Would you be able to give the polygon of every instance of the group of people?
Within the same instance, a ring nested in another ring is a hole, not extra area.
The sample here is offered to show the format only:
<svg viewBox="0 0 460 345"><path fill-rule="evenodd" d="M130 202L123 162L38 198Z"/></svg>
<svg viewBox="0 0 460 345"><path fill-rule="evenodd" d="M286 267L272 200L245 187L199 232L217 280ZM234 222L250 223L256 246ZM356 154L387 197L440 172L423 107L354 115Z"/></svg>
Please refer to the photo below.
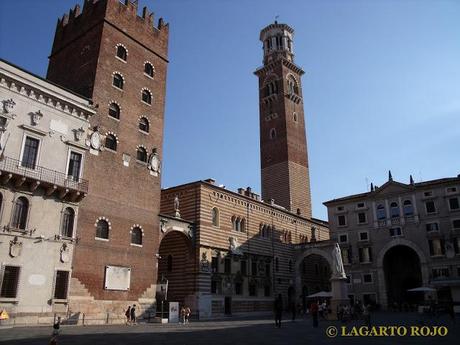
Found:
<svg viewBox="0 0 460 345"><path fill-rule="evenodd" d="M186 306L182 306L181 310L180 311L180 319L182 324L184 324L189 323L191 312L191 311L190 307Z"/></svg>
<svg viewBox="0 0 460 345"><path fill-rule="evenodd" d="M350 305L346 304L340 304L337 308L337 316L340 321L344 322L354 320L362 319L367 326L370 326L371 309L372 309L370 304L361 303L358 299L354 304Z"/></svg>
<svg viewBox="0 0 460 345"><path fill-rule="evenodd" d="M126 319L126 325L133 325L137 324L136 319L136 304L133 304L133 306L128 306L128 307L125 313Z"/></svg>

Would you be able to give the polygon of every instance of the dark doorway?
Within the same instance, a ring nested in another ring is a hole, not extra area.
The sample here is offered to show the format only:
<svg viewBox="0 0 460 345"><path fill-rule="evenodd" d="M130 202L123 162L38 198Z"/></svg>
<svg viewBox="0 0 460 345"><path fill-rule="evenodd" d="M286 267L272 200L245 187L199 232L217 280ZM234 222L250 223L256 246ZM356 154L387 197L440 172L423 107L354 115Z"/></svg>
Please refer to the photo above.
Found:
<svg viewBox="0 0 460 345"><path fill-rule="evenodd" d="M398 245L388 250L384 257L384 266L385 280L387 292L388 306L395 306L404 307L417 304L423 301L423 293L407 292L408 289L414 288L422 286L422 277L419 257L415 251L409 247L402 245Z"/></svg>
<svg viewBox="0 0 460 345"><path fill-rule="evenodd" d="M224 304L224 311L225 315L231 315L231 307L232 301L231 297L225 297Z"/></svg>
<svg viewBox="0 0 460 345"><path fill-rule="evenodd" d="M291 310L296 305L295 290L293 286L290 286L288 289L288 305L286 309Z"/></svg>
<svg viewBox="0 0 460 345"><path fill-rule="evenodd" d="M316 254L312 254L305 257L302 262L300 266L300 273L304 290L302 291L312 294L321 291L331 291L331 285L330 281L331 275L331 270L328 262L323 256Z"/></svg>

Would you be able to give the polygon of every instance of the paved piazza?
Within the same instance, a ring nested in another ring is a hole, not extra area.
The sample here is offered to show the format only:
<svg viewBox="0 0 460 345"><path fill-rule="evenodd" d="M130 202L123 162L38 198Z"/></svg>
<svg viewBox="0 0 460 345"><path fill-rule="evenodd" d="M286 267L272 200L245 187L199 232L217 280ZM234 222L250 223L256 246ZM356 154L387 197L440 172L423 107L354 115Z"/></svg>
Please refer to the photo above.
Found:
<svg viewBox="0 0 460 345"><path fill-rule="evenodd" d="M444 344L454 344L456 339L460 338L460 320L457 315L456 324L446 316L440 316L431 322L415 314L408 314L380 313L373 316L374 325L396 325L401 326L424 325L442 325L448 327L448 334L443 337L348 337L341 337L329 338L326 334L326 329L331 326L341 327L345 325L349 331L353 326L360 326L360 322L353 322L345 324L338 322L324 321L320 322L319 328L314 329L310 318L284 321L281 329L275 328L272 320L266 319L246 319L191 322L187 325L177 325L143 324L132 326L111 325L103 326L63 326L58 344L96 344L101 345L108 344L112 345L123 344L184 344L188 345L199 344L292 344L371 344L436 344L440 342ZM11 344L48 344L51 327L18 327L12 328L0 327L0 343Z"/></svg>

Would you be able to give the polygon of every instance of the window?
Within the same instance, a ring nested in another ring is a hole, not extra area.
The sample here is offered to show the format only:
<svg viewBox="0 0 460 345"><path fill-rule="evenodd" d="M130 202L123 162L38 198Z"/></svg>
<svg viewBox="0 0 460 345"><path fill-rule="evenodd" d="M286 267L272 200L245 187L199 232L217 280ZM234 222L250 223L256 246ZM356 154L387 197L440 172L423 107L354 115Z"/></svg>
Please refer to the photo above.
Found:
<svg viewBox="0 0 460 345"><path fill-rule="evenodd" d="M367 223L367 217L365 212L359 212L358 215L358 222L359 224L363 224Z"/></svg>
<svg viewBox="0 0 460 345"><path fill-rule="evenodd" d="M231 274L231 259L229 258L225 258L224 265L224 272L227 274Z"/></svg>
<svg viewBox="0 0 460 345"><path fill-rule="evenodd" d="M153 65L147 62L146 64L145 62L144 69L144 73L153 78L154 74L154 69Z"/></svg>
<svg viewBox="0 0 460 345"><path fill-rule="evenodd" d="M147 133L149 132L149 123L146 117L141 117L139 121L139 130L140 130Z"/></svg>
<svg viewBox="0 0 460 345"><path fill-rule="evenodd" d="M444 241L445 240L439 239L431 239L433 240L429 240L429 245L430 255L433 256L441 256L445 254Z"/></svg>
<svg viewBox="0 0 460 345"><path fill-rule="evenodd" d="M25 142L21 163L21 166L31 169L35 169L37 161L38 155L39 144L39 140L34 138L30 137L27 136Z"/></svg>
<svg viewBox="0 0 460 345"><path fill-rule="evenodd" d="M426 231L429 232L435 231L439 231L439 224L437 223L427 223L426 226Z"/></svg>
<svg viewBox="0 0 460 345"><path fill-rule="evenodd" d="M218 273L219 269L218 271L218 258L216 257L212 257L211 265L212 273Z"/></svg>
<svg viewBox="0 0 460 345"><path fill-rule="evenodd" d="M400 217L399 207L397 203L396 202L392 202L390 205L390 212L391 218L396 218Z"/></svg>
<svg viewBox="0 0 460 345"><path fill-rule="evenodd" d="M29 210L29 203L27 198L20 196L22 197L18 197L15 203L14 208L12 222L12 227L17 229L21 229L25 230L26 228L27 219Z"/></svg>
<svg viewBox="0 0 460 345"><path fill-rule="evenodd" d="M397 228L390 228L389 231L391 237L398 237L402 236L402 231L400 227L395 227Z"/></svg>
<svg viewBox="0 0 460 345"><path fill-rule="evenodd" d="M68 178L74 181L79 181L82 163L82 154L72 151L70 153L68 168L68 173L67 171Z"/></svg>
<svg viewBox="0 0 460 345"><path fill-rule="evenodd" d="M363 202L359 202L361 203L357 203L357 208L360 209L365 207L365 203Z"/></svg>
<svg viewBox="0 0 460 345"><path fill-rule="evenodd" d="M20 267L14 266L4 266L4 270L2 280L0 295L0 297L7 298L16 298L17 294L19 279L20 271Z"/></svg>
<svg viewBox="0 0 460 345"><path fill-rule="evenodd" d="M426 214L436 213L436 209L435 202L431 200L432 201L429 201L425 202L426 213L428 213Z"/></svg>
<svg viewBox="0 0 460 345"><path fill-rule="evenodd" d="M276 81L272 81L268 83L267 82L266 88L266 92L265 90L266 96L268 96L279 93L278 92L277 85Z"/></svg>
<svg viewBox="0 0 460 345"><path fill-rule="evenodd" d="M106 137L105 142L105 147L113 151L116 151L117 149L117 140L115 136L116 135L110 134L109 133Z"/></svg>
<svg viewBox="0 0 460 345"><path fill-rule="evenodd" d="M67 271L58 271L60 270L56 271L56 276L54 290L54 298L57 299L67 299L68 290L69 276L69 272Z"/></svg>
<svg viewBox="0 0 460 345"><path fill-rule="evenodd" d="M449 272L449 268L445 267L440 267L442 268L433 268L432 271L432 275L433 279L438 279L449 278L450 274Z"/></svg>
<svg viewBox="0 0 460 345"><path fill-rule="evenodd" d="M109 237L109 225L107 221L103 219L99 219L97 222L96 229L96 237L99 238L104 239L108 239Z"/></svg>
<svg viewBox="0 0 460 345"><path fill-rule="evenodd" d="M423 193L424 195L424 197L430 197L434 194L433 193L432 191L428 191Z"/></svg>
<svg viewBox="0 0 460 345"><path fill-rule="evenodd" d="M457 188L455 187L450 187L446 188L446 193L449 194L455 193L457 192Z"/></svg>
<svg viewBox="0 0 460 345"><path fill-rule="evenodd" d="M338 218L338 225L341 226L346 226L347 224L346 220L346 216L344 215L339 215Z"/></svg>
<svg viewBox="0 0 460 345"><path fill-rule="evenodd" d="M295 111L293 114L293 121L296 122L297 122L297 118L298 120L297 115L297 114Z"/></svg>
<svg viewBox="0 0 460 345"><path fill-rule="evenodd" d="M403 207L405 217L406 216L412 216L414 213L412 202L410 200L405 200L403 203Z"/></svg>
<svg viewBox="0 0 460 345"><path fill-rule="evenodd" d="M211 293L213 294L217 294L217 286L218 282L216 280L212 280L211 283Z"/></svg>
<svg viewBox="0 0 460 345"><path fill-rule="evenodd" d="M254 282L250 282L249 285L249 295L251 296L255 296L257 295L257 291L256 284Z"/></svg>
<svg viewBox="0 0 460 345"><path fill-rule="evenodd" d="M251 273L254 277L255 276L257 275L257 261L253 260L252 259L251 266Z"/></svg>
<svg viewBox="0 0 460 345"><path fill-rule="evenodd" d="M338 206L337 209L337 211L344 211L344 206Z"/></svg>
<svg viewBox="0 0 460 345"><path fill-rule="evenodd" d="M142 101L148 104L151 104L152 102L152 96L150 92L147 90L145 88L142 92Z"/></svg>
<svg viewBox="0 0 460 345"><path fill-rule="evenodd" d="M247 264L246 260L241 260L240 263L240 273L245 276L246 274L247 276Z"/></svg>
<svg viewBox="0 0 460 345"><path fill-rule="evenodd" d="M125 61L127 60L127 51L122 45L118 45L117 47L116 56L121 59Z"/></svg>
<svg viewBox="0 0 460 345"><path fill-rule="evenodd" d="M346 234L342 234L340 235L339 236L339 243L347 243L348 241L348 235Z"/></svg>
<svg viewBox="0 0 460 345"><path fill-rule="evenodd" d="M213 226L218 227L219 225L219 210L215 207L211 210L211 214L212 224Z"/></svg>
<svg viewBox="0 0 460 345"><path fill-rule="evenodd" d="M241 232L245 232L246 230L246 225L245 220L246 219L242 218L240 224L240 230Z"/></svg>
<svg viewBox="0 0 460 345"><path fill-rule="evenodd" d="M361 241L365 241L369 240L368 233L369 232L360 232L359 235L359 240Z"/></svg>
<svg viewBox="0 0 460 345"><path fill-rule="evenodd" d="M381 204L380 203L377 207L377 218L378 220L382 220L386 219L386 214L385 207Z"/></svg>
<svg viewBox="0 0 460 345"><path fill-rule="evenodd" d="M360 263L368 263L372 262L372 251L370 247L363 247L359 248L359 259Z"/></svg>
<svg viewBox="0 0 460 345"><path fill-rule="evenodd" d="M455 229L460 229L460 219L456 219L452 221L452 227Z"/></svg>
<svg viewBox="0 0 460 345"><path fill-rule="evenodd" d="M275 128L271 128L270 131L270 139L272 139L272 140L276 138L276 130Z"/></svg>
<svg viewBox="0 0 460 345"><path fill-rule="evenodd" d="M63 213L63 217L61 231L61 235L65 237L69 237L69 238L73 237L74 222L75 216L75 211L70 207L65 208L65 209Z"/></svg>
<svg viewBox="0 0 460 345"><path fill-rule="evenodd" d="M142 245L142 239L143 235L142 230L140 227L134 227L131 232L131 243L134 244L138 245Z"/></svg>
<svg viewBox="0 0 460 345"><path fill-rule="evenodd" d="M124 81L122 75L118 73L115 73L113 76L113 86L114 86L120 89L123 89L124 83Z"/></svg>
<svg viewBox="0 0 460 345"><path fill-rule="evenodd" d="M373 278L371 273L365 273L367 274L363 274L363 282L366 283L371 283L373 282Z"/></svg>
<svg viewBox="0 0 460 345"><path fill-rule="evenodd" d="M137 160L141 162L147 162L147 152L145 148L141 146L137 148Z"/></svg>
<svg viewBox="0 0 460 345"><path fill-rule="evenodd" d="M311 235L310 239L311 237L310 241L312 242L316 241L316 229L317 228L313 227L311 229Z"/></svg>
<svg viewBox="0 0 460 345"><path fill-rule="evenodd" d="M341 248L342 258L344 265L348 265L352 263L352 251L351 247L347 247L349 248Z"/></svg>
<svg viewBox="0 0 460 345"><path fill-rule="evenodd" d="M173 268L173 259L172 255L168 255L167 258L167 272L172 272Z"/></svg>
<svg viewBox="0 0 460 345"><path fill-rule="evenodd" d="M120 107L115 103L111 103L109 106L109 116L113 118L118 119L120 118Z"/></svg>
<svg viewBox="0 0 460 345"><path fill-rule="evenodd" d="M238 295L242 295L242 283L240 282L235 282L235 294Z"/></svg>
<svg viewBox="0 0 460 345"><path fill-rule="evenodd" d="M456 210L460 208L459 201L460 200L456 197L454 198L450 198L449 201L449 206L450 210Z"/></svg>

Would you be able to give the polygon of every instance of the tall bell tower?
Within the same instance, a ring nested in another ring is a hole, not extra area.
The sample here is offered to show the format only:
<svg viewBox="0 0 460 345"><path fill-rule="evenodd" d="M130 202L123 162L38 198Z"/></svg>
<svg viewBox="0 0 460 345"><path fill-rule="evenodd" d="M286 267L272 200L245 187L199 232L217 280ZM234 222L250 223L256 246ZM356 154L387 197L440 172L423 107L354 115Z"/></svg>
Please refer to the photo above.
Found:
<svg viewBox="0 0 460 345"><path fill-rule="evenodd" d="M260 34L260 39L263 43L263 66L256 70L255 74L259 79L260 136L262 196L264 200L274 199L275 203L307 218L311 218L311 201L305 123L301 83L301 77L305 72L294 63L293 42L294 29L285 24L280 24L275 21L263 29Z"/></svg>

